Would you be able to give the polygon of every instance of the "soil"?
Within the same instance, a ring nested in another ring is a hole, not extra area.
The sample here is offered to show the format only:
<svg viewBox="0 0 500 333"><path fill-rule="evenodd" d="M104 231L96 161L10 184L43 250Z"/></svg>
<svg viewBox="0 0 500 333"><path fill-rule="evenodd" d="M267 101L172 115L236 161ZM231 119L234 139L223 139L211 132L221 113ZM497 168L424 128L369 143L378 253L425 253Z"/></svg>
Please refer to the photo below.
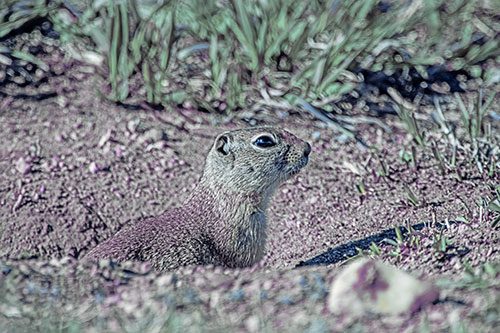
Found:
<svg viewBox="0 0 500 333"><path fill-rule="evenodd" d="M233 331L420 331L454 330L464 325L471 331L493 332L500 323L498 316L499 293L498 274L485 280L486 288L476 288L463 282L467 277L466 264L478 275L485 262L499 263L499 232L492 225L495 215L483 205L496 197L495 190L500 183L498 147L492 154L497 167L491 175L474 161L470 143L456 153L456 169L448 168L443 175L430 148L416 148L416 165L402 161L402 154L411 152L412 141L403 123L393 116L383 119L391 134L374 125L362 124L357 127L363 141L376 150L346 139L305 112L282 118L269 111L236 114L224 123L219 117L184 106L161 111L127 108L98 98L95 87L100 83L94 68L56 53L49 58L61 68L38 87L5 83L0 88L0 250L2 279L0 283L0 331L60 330L123 331L166 330ZM250 268L232 270L219 267L186 267L174 272L153 272L146 263L129 263L119 266L111 262L90 263L80 260L88 251L129 223L180 205L196 184L203 166L202 162L216 134L224 130L247 126L250 118L253 123L284 126L313 145L309 165L277 191L269 210L269 235L266 255L262 262ZM373 241L378 245L383 259L421 278L437 283L442 288L440 301L416 313L399 316L366 316L357 321L332 315L325 306L329 285L347 259L370 247ZM397 239L393 228L411 226L412 235L421 239L418 248L402 242L399 256L389 255L395 249L384 238ZM446 159L451 160L451 150L429 118L420 122ZM500 135L498 120L486 117L495 143ZM459 124L457 108L452 104L445 115ZM446 238L448 246L442 251L437 249L435 239L441 236ZM408 189L420 201L414 205L409 198ZM492 110L499 113L498 99L493 103Z"/></svg>

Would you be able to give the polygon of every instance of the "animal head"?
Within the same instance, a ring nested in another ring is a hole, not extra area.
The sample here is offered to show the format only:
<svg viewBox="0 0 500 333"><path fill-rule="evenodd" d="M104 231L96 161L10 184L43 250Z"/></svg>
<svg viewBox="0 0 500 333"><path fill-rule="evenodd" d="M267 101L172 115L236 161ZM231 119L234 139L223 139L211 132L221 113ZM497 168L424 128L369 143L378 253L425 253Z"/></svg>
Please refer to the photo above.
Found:
<svg viewBox="0 0 500 333"><path fill-rule="evenodd" d="M225 132L218 135L208 155L202 180L210 179L210 183L215 181L218 185L233 191L247 193L264 194L275 188L295 174L307 164L311 149L310 145L289 132L275 127L255 127Z"/></svg>

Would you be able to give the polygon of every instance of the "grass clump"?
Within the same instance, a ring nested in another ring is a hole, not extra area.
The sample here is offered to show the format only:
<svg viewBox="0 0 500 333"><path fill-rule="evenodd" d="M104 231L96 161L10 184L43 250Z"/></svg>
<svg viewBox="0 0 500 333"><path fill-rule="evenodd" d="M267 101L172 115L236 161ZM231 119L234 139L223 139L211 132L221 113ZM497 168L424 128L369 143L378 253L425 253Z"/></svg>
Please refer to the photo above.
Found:
<svg viewBox="0 0 500 333"><path fill-rule="evenodd" d="M168 104L172 99L177 100L182 99L177 90L171 91L167 94L165 88L170 80L170 68L174 54L174 46L176 26L175 15L175 4L171 2L161 2L157 4L145 6L134 0L122 0L120 1L109 1L93 2L80 16L76 25L71 23L69 27L60 22L59 29L66 31L67 38L78 36L90 39L98 52L105 55L107 70L107 83L110 87L101 91L103 96L114 101L124 101L130 94L131 82L135 73L140 73L146 90L146 102L153 104Z"/></svg>
<svg viewBox="0 0 500 333"><path fill-rule="evenodd" d="M39 18L44 18L50 15L54 8L55 3L44 0L21 1L11 0L2 0L0 3L0 39L13 31L20 28L25 24L32 20Z"/></svg>
<svg viewBox="0 0 500 333"><path fill-rule="evenodd" d="M0 36L7 36L28 22L41 17L51 21L63 40L83 43L105 57L107 87L101 89L104 96L114 101L122 101L138 95L150 104L167 106L179 104L186 100L211 111L220 110L211 103L216 99L224 103L224 112L251 107L259 100L261 105L289 109L304 100L315 107L324 106L327 113L332 111L330 103L352 90L362 79L356 74L361 67L374 71L415 68L426 78L425 65L451 63L453 69L466 69L480 62L500 55L500 47L494 33L499 26L493 17L500 7L495 3L479 3L460 0L422 0L388 3L376 0L347 2L334 0L298 2L290 0L235 0L202 2L198 0L145 2L134 0L105 1L89 0L79 4L61 0L26 0L21 2L3 0L0 15ZM418 144L422 145L423 139L411 115L406 115L406 121ZM200 70L193 74L190 56L202 64ZM134 81L138 77L145 90L136 87Z"/></svg>

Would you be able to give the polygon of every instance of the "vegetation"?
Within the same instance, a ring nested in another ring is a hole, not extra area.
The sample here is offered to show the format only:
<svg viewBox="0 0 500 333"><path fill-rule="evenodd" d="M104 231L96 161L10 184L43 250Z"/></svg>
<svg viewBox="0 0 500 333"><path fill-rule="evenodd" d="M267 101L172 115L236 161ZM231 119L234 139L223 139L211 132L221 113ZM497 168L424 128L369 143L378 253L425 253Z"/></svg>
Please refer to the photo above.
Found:
<svg viewBox="0 0 500 333"><path fill-rule="evenodd" d="M150 104L168 106L188 100L205 109L229 112L254 105L256 98L262 99L270 106L296 104L298 97L317 107L322 106L327 112L332 110L328 103L351 91L361 78L356 73L361 68L377 71L415 68L423 77L427 76L424 65L445 65L454 70L465 68L476 75L484 76L489 85L498 82L498 68L481 69L480 63L500 56L499 39L494 37L500 28L494 16L500 9L498 1L424 0L401 2L316 0L299 2L290 0L262 1L253 0L203 1L196 0L176 1L145 1L135 0L70 2L61 0L2 0L0 15L0 38L8 36L37 18L44 18L50 21L63 40L77 43L104 56L110 93L103 91L104 96L116 101L124 101L141 91L130 90L131 83L137 74L146 88L143 98ZM3 47L2 53L46 67L28 53ZM422 138L403 109L400 114L419 144ZM189 73L193 58L207 62L198 73ZM226 107L221 110L213 106L213 100L223 100ZM200 84L209 87L208 91L200 93Z"/></svg>

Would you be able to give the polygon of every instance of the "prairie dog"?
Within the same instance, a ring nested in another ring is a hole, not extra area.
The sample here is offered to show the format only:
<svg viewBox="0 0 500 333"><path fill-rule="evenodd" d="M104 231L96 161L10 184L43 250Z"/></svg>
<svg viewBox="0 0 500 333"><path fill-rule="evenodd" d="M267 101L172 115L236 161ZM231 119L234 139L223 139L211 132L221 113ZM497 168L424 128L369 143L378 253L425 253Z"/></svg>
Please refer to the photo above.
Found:
<svg viewBox="0 0 500 333"><path fill-rule="evenodd" d="M119 232L93 249L86 257L91 259L108 258L120 262L130 260L138 260L150 262L157 270L170 270L181 266L195 264L211 264L229 267L243 267L252 265L261 259L265 248L267 228L266 210L271 197L279 185L300 171L308 162L311 146L286 130L275 127L254 127L225 132L218 135L206 158L203 174L195 189L181 207L169 210L158 216L145 219Z"/></svg>

